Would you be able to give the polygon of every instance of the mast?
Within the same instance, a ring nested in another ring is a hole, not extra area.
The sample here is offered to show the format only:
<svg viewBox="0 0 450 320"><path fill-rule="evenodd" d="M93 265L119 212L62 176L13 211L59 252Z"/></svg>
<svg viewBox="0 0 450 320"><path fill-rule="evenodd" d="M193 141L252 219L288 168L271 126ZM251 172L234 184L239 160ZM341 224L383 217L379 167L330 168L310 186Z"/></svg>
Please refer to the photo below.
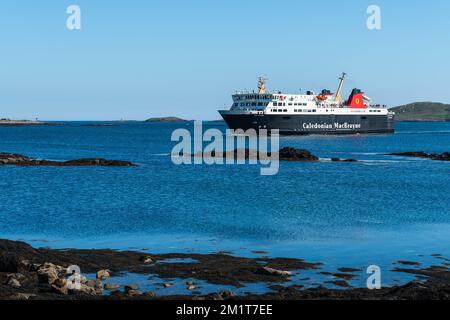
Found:
<svg viewBox="0 0 450 320"><path fill-rule="evenodd" d="M266 77L262 76L258 78L258 93L261 94L265 94L266 92L265 83L268 79Z"/></svg>
<svg viewBox="0 0 450 320"><path fill-rule="evenodd" d="M345 71L339 79L340 79L339 87L338 87L336 95L335 100L339 102L342 100L341 94L343 85L347 74L346 75Z"/></svg>

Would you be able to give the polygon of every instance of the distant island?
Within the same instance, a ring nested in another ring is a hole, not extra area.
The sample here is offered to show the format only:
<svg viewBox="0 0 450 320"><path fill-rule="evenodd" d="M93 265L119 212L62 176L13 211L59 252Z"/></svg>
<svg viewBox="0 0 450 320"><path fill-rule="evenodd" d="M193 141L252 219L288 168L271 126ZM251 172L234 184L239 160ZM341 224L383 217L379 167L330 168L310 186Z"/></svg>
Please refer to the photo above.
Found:
<svg viewBox="0 0 450 320"><path fill-rule="evenodd" d="M183 119L176 117L154 117L156 118L151 118L144 121L146 122L189 122L190 120Z"/></svg>
<svg viewBox="0 0 450 320"><path fill-rule="evenodd" d="M392 108L390 109L396 113L396 120L401 121L450 121L450 105L441 103L429 102L418 102L409 104Z"/></svg>
<svg viewBox="0 0 450 320"><path fill-rule="evenodd" d="M43 125L48 124L50 123L38 121L24 120L15 120L7 119L3 118L5 119L0 119L0 126L18 126L37 125Z"/></svg>

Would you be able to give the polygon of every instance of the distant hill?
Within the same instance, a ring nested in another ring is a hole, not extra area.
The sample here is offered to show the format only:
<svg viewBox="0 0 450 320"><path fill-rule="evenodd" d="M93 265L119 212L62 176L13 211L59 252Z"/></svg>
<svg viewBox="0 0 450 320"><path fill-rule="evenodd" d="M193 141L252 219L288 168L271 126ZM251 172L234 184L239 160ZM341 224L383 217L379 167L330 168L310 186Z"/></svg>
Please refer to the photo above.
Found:
<svg viewBox="0 0 450 320"><path fill-rule="evenodd" d="M409 104L392 108L390 109L396 113L396 120L403 121L450 121L450 105L446 104L430 102L418 102Z"/></svg>
<svg viewBox="0 0 450 320"><path fill-rule="evenodd" d="M154 118L151 118L145 121L148 122L187 122L190 120L187 120L175 117L158 117Z"/></svg>
<svg viewBox="0 0 450 320"><path fill-rule="evenodd" d="M4 119L0 119L0 126L19 126L38 125L45 125L49 123L39 121L25 120L14 120L8 119L2 118Z"/></svg>

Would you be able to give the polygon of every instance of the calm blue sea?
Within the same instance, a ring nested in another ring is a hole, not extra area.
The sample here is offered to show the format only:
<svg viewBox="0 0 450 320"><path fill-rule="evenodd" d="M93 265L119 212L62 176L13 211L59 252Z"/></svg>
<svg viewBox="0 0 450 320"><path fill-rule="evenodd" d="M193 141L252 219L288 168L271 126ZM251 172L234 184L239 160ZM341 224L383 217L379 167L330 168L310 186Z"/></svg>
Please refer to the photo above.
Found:
<svg viewBox="0 0 450 320"><path fill-rule="evenodd" d="M110 168L0 167L0 237L25 240L36 246L94 248L139 249L154 252L212 252L226 250L243 255L254 256L253 250L266 250L269 256L297 257L326 263L329 268L375 264L389 268L394 261L401 259L420 261L426 264L439 264L430 254L439 253L450 257L450 163L379 155L390 152L413 151L439 152L450 151L450 123L397 123L397 134L386 135L281 137L280 145L307 149L324 159L335 157L359 159L361 163L281 163L279 174L274 176L260 176L260 166L241 165L227 166L190 165L178 166L172 164L169 154L175 144L169 140L175 128L193 128L191 123L166 124L130 122L116 123L112 126L94 127L81 122L70 122L63 125L19 127L0 127L0 152L19 153L37 158L64 160L88 157L129 160L140 165L133 168ZM207 127L225 128L223 123L209 123Z"/></svg>

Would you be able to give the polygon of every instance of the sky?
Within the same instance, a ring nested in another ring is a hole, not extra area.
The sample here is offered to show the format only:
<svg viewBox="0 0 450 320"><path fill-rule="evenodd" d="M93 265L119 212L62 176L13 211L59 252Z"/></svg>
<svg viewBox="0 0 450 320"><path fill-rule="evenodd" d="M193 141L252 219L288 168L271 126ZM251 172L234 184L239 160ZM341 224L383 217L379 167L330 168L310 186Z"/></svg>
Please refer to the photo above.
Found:
<svg viewBox="0 0 450 320"><path fill-rule="evenodd" d="M231 107L231 94L238 90L256 90L258 75L268 75L267 88L290 93L327 88L335 91L342 71L349 73L344 88L346 96L353 87L362 88L374 102L395 106L417 101L432 101L450 103L450 2L446 0L370 0L309 0L258 0L178 0L110 0L2 0L0 4L0 118L55 120L140 120L160 116L176 116L188 119L220 119L217 110ZM81 30L70 30L66 27L67 7L74 4L81 8ZM381 30L369 30L366 23L369 16L366 8L376 4L381 10Z"/></svg>

